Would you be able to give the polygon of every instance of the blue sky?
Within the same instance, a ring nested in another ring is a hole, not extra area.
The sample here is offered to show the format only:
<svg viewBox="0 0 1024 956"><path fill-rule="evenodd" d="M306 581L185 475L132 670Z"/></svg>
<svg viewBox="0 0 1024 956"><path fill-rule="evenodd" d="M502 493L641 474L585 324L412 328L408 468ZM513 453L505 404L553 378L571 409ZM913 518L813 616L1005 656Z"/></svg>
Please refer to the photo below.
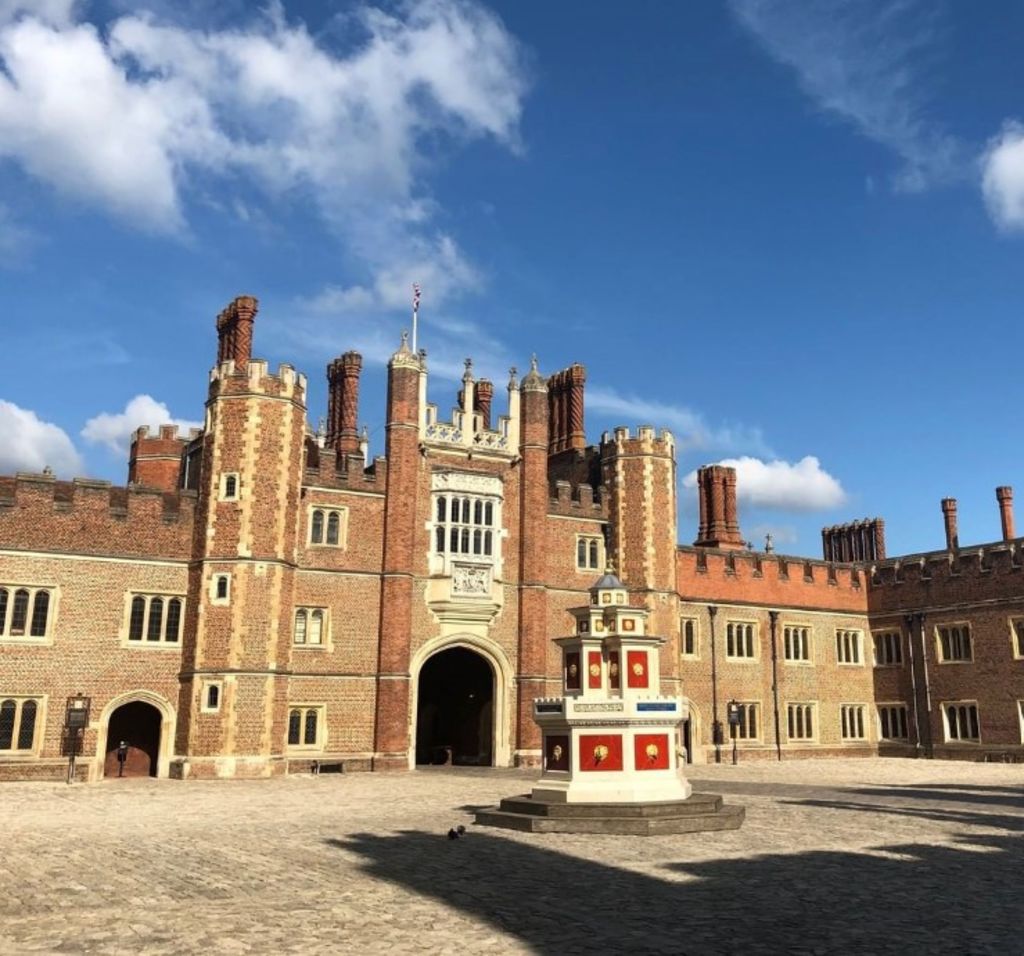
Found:
<svg viewBox="0 0 1024 956"><path fill-rule="evenodd" d="M695 537L695 503L685 475L703 462L738 461L743 531L759 545L770 528L781 551L820 554L820 526L871 515L886 518L890 554L942 546L941 496L959 498L962 542L999 538L995 485L1023 483L1013 356L1022 350L1020 264L1024 249L1023 6L929 2L739 0L729 3L476 3L430 0L396 4L0 1L0 289L6 362L0 389L0 471L54 469L124 481L127 437L137 424L200 420L215 343L213 316L240 292L260 297L255 351L272 362L290 361L311 376L310 419L325 413L325 362L351 347L367 356L360 414L383 452L384 363L408 320L409 283L423 284L421 342L430 352L431 401L450 406L464 355L503 389L509 364L525 370L534 351L546 373L578 360L588 367L587 433L645 422L672 429L680 445L681 541Z"/></svg>

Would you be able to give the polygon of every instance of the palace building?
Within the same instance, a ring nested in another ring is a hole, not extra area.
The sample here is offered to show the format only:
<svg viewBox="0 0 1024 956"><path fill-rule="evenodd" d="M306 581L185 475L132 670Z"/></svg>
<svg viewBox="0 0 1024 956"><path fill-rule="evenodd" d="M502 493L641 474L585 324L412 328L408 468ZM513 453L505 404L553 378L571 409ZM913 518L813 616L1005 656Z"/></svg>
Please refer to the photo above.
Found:
<svg viewBox="0 0 1024 956"><path fill-rule="evenodd" d="M35 473L0 478L0 780L61 778L75 749L80 780L119 773L118 744L127 743L123 772L176 778L257 777L323 768L408 770L422 763L538 766L542 751L531 702L565 692L558 638L570 636L596 579L610 566L628 588L629 604L647 608L647 633L661 637L659 693L684 697L689 711L679 744L690 761L710 761L731 742L726 707L738 703L737 744L743 758L879 754L998 759L1024 759L1024 540L1014 536L1011 489L997 488L1003 540L969 547L957 541L955 500L945 499L946 547L928 553L888 558L880 519L824 529L822 559L752 550L740 535L734 470L714 465L699 470L700 520L693 545L679 546L673 435L650 427L618 428L589 445L584 428L585 369L578 364L544 377L535 362L521 380L512 372L502 397L468 365L453 409L429 401L427 358L403 342L388 364L385 456L370 460L358 426L361 356L349 351L329 364L326 428L310 429L305 377L286 364L273 371L251 355L257 300L240 296L217 319L218 344L202 429L185 436L168 426L133 436L126 486ZM82 731L67 730L70 701L89 703Z"/></svg>

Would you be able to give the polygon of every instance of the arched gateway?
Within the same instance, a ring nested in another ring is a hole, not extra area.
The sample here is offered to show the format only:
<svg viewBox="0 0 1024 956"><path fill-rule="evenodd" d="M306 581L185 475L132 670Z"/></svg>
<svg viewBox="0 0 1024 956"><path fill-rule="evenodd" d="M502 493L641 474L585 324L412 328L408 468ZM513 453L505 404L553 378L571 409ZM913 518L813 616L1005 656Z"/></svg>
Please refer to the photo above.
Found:
<svg viewBox="0 0 1024 956"><path fill-rule="evenodd" d="M421 667L417 684L416 765L445 764L491 766L494 762L495 673L490 663L480 654L465 647L453 647L434 654Z"/></svg>
<svg viewBox="0 0 1024 956"><path fill-rule="evenodd" d="M129 746L124 766L124 776L167 777L173 750L173 739L175 723L174 709L161 695L147 690L137 690L116 697L105 706L101 715L98 747L90 778L117 777L119 768L117 749L122 740Z"/></svg>

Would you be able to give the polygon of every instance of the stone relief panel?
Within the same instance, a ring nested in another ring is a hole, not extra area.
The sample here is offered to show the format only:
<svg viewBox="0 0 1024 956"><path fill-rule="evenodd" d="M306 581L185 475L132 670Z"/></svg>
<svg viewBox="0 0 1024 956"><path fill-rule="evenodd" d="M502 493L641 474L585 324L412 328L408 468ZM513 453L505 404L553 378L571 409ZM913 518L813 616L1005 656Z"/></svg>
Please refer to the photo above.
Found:
<svg viewBox="0 0 1024 956"><path fill-rule="evenodd" d="M488 475L452 471L434 473L431 479L433 491L451 491L493 496L500 499L503 495L503 483L499 478Z"/></svg>
<svg viewBox="0 0 1024 956"><path fill-rule="evenodd" d="M491 589L491 568L484 566L454 564L452 568L452 597L490 597Z"/></svg>

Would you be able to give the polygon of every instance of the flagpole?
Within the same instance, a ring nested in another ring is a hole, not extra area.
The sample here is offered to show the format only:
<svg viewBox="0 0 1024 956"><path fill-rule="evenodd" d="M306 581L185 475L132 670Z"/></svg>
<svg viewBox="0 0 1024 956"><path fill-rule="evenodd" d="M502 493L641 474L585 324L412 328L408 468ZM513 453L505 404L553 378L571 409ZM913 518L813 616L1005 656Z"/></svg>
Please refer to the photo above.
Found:
<svg viewBox="0 0 1024 956"><path fill-rule="evenodd" d="M412 335L412 351L414 355L418 354L417 345L418 317L418 313L421 291L418 283L413 283L412 287L413 291Z"/></svg>

